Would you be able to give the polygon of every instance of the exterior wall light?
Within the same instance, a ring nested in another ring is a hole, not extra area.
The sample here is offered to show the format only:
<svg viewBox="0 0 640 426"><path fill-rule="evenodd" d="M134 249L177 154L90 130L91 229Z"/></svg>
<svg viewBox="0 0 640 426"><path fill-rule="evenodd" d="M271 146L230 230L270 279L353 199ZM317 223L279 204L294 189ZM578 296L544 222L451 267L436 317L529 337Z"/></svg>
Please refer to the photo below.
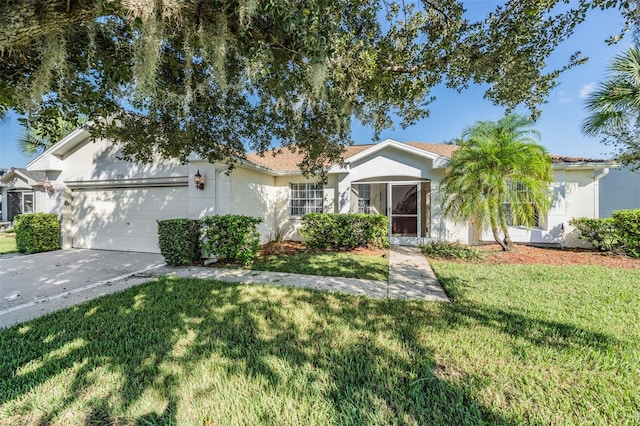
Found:
<svg viewBox="0 0 640 426"><path fill-rule="evenodd" d="M56 189L55 188L51 182L48 177L45 176L45 180L43 183L43 187L45 191L49 197L50 199L56 193Z"/></svg>
<svg viewBox="0 0 640 426"><path fill-rule="evenodd" d="M204 188L204 177L200 174L199 170L199 168L194 176L194 180L195 186L197 190L203 190Z"/></svg>

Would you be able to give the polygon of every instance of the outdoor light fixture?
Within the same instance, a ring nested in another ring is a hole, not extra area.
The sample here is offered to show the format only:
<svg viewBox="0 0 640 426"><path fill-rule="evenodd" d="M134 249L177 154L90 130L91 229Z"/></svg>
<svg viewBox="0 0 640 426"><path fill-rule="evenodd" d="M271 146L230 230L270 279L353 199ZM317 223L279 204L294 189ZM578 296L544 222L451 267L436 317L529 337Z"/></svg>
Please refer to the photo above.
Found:
<svg viewBox="0 0 640 426"><path fill-rule="evenodd" d="M202 175L200 174L199 170L199 168L194 176L194 180L195 186L197 190L203 190L204 188L204 179Z"/></svg>
<svg viewBox="0 0 640 426"><path fill-rule="evenodd" d="M49 198L53 197L54 193L55 195L56 190L53 185L50 181L48 177L45 177L45 181L43 182L43 186L46 193L48 194Z"/></svg>

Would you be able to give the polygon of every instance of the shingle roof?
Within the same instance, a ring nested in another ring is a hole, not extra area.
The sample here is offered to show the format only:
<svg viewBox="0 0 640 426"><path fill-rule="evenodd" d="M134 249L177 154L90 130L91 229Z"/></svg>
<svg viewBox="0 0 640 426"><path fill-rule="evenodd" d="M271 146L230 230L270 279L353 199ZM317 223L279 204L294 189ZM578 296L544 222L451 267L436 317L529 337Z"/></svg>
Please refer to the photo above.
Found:
<svg viewBox="0 0 640 426"><path fill-rule="evenodd" d="M24 168L13 168L13 170L19 171L19 172L28 177L36 182L43 182L46 178L46 174L45 172L35 171L30 171Z"/></svg>
<svg viewBox="0 0 640 426"><path fill-rule="evenodd" d="M261 156L257 153L247 154L247 159L251 162L259 166L264 167L281 172L296 172L300 170L298 164L302 161L303 157L302 153L295 152L289 148L283 148L277 151L277 149L265 152L263 156ZM356 145L347 147L342 159L345 160L373 146L371 143L367 145Z"/></svg>
<svg viewBox="0 0 640 426"><path fill-rule="evenodd" d="M554 155L550 155L552 163L605 163L610 161L603 159L598 159L579 157L564 156Z"/></svg>
<svg viewBox="0 0 640 426"><path fill-rule="evenodd" d="M262 156L256 153L248 154L247 159L256 165L280 172L295 172L299 171L298 164L303 160L303 155L288 148L283 148L279 150L268 151ZM456 145L419 142L404 142L404 144L417 148L432 154L447 158L452 158L453 153L460 147ZM556 155L550 155L553 164L574 163L604 163L608 160L565 156ZM376 145L374 144L366 144L362 145L347 146L343 158L346 162L352 157Z"/></svg>

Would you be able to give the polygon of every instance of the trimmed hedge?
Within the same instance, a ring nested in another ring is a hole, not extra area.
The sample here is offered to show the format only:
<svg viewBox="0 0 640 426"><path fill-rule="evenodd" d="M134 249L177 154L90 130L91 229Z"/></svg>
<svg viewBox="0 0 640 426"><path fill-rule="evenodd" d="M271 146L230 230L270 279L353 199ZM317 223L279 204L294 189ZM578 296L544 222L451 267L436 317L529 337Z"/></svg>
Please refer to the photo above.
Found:
<svg viewBox="0 0 640 426"><path fill-rule="evenodd" d="M32 213L17 215L14 219L14 228L16 235L16 244L19 251L25 253L36 253L56 250L60 249L60 226L58 216L52 213Z"/></svg>
<svg viewBox="0 0 640 426"><path fill-rule="evenodd" d="M244 265L249 264L257 255L260 245L260 235L257 229L257 225L262 222L262 219L249 216L235 215L218 215L204 218L201 222L202 226L202 244L206 254L209 256L217 256L222 260L233 262L239 262Z"/></svg>
<svg viewBox="0 0 640 426"><path fill-rule="evenodd" d="M316 249L333 248L380 247L388 247L389 243L388 236L388 219L385 215L362 214L341 214L311 213L303 216L302 220L303 224L300 233L306 246Z"/></svg>
<svg viewBox="0 0 640 426"><path fill-rule="evenodd" d="M634 210L620 210L612 212L612 217L620 240L627 254L633 257L640 258L640 209Z"/></svg>
<svg viewBox="0 0 640 426"><path fill-rule="evenodd" d="M605 218L601 219L587 218L575 218L570 220L569 224L575 227L580 233L579 238L592 244L597 249L601 251L611 251L620 247L621 242L618 235L618 231L613 218Z"/></svg>
<svg viewBox="0 0 640 426"><path fill-rule="evenodd" d="M199 220L183 218L156 221L158 222L159 247L166 263L172 266L186 265L199 261L201 257L200 240L201 225Z"/></svg>

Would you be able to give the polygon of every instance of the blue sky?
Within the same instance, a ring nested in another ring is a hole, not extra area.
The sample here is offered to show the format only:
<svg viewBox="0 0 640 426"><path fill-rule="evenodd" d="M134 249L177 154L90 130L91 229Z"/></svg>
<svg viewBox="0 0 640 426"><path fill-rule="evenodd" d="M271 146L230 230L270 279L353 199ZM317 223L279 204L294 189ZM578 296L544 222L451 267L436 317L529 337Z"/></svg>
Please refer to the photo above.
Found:
<svg viewBox="0 0 640 426"><path fill-rule="evenodd" d="M583 136L580 131L580 123L587 116L584 107L584 98L599 82L606 78L606 68L614 56L630 46L629 38L609 47L604 41L610 36L617 33L623 26L623 20L616 10L592 11L585 22L577 28L574 36L557 49L547 63L550 68L558 68L567 63L571 54L578 50L590 59L586 63L562 74L558 86L551 93L546 104L541 106L542 114L535 127L541 134L540 142L552 154L586 157L609 158L613 151L600 143L598 139ZM431 116L404 130L400 126L382 133L380 139L390 138L400 141L446 142L459 136L464 128L480 120L499 120L504 114L504 109L496 106L483 98L484 89L479 86L473 86L461 93L438 86L432 94L437 98L430 106ZM21 131L16 115L11 114L4 122L0 122L0 168L24 167L31 159L20 154L16 140ZM464 2L470 16L483 16L501 2L487 0ZM372 143L373 131L354 124L352 136L356 144ZM515 111L526 114L526 109Z"/></svg>

